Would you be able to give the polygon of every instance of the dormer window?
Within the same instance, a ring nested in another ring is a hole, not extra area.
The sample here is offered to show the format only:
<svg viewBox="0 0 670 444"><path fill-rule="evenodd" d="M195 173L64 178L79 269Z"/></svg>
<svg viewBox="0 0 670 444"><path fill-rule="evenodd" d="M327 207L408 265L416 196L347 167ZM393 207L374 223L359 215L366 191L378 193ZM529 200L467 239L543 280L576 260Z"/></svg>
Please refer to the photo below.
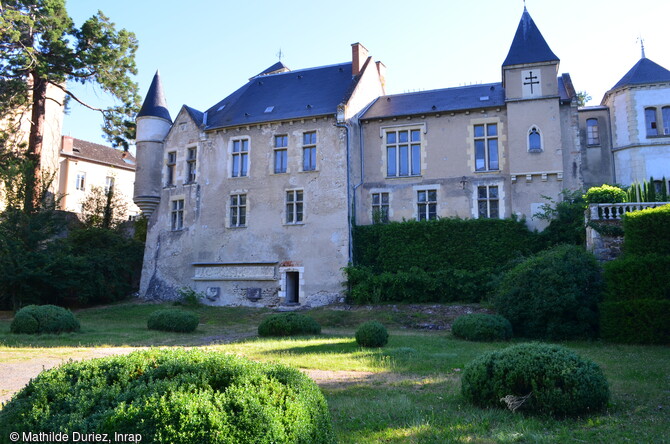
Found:
<svg viewBox="0 0 670 444"><path fill-rule="evenodd" d="M537 127L533 126L529 131L528 138L528 152L542 152L542 140L541 135Z"/></svg>

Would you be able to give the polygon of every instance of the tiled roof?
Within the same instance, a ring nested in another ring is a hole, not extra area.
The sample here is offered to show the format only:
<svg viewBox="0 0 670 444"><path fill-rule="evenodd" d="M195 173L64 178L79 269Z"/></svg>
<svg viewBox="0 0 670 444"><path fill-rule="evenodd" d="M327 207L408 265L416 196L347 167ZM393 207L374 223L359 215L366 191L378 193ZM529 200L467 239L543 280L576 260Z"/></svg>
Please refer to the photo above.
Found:
<svg viewBox="0 0 670 444"><path fill-rule="evenodd" d="M118 167L135 170L136 164L135 159L130 153L115 149L107 146L86 141L79 139L73 138L73 150L72 154L68 153L62 153L62 154L75 158Z"/></svg>
<svg viewBox="0 0 670 444"><path fill-rule="evenodd" d="M163 89L158 70L155 74L144 102L137 116L137 117L150 116L162 118L172 122L169 112L167 108L167 104L163 90Z"/></svg>
<svg viewBox="0 0 670 444"><path fill-rule="evenodd" d="M670 71L657 64L649 59L642 57L621 79L618 83L611 88L612 90L626 86L648 84L664 82L670 82Z"/></svg>
<svg viewBox="0 0 670 444"><path fill-rule="evenodd" d="M502 66L506 66L522 64L555 61L559 61L558 57L553 53L529 14L525 7L519 24L508 54Z"/></svg>
<svg viewBox="0 0 670 444"><path fill-rule="evenodd" d="M350 62L341 64L286 72L272 73L252 78L248 83L206 111L205 121L205 129L211 129L279 120L312 117L337 113L337 106L346 100L353 84L358 80L358 76L352 76L352 67ZM274 65L267 70L273 69Z"/></svg>
<svg viewBox="0 0 670 444"><path fill-rule="evenodd" d="M385 96L379 97L364 114L361 119L381 118L406 115L446 112L488 107L501 107L505 105L505 95L501 83L485 84L409 93Z"/></svg>

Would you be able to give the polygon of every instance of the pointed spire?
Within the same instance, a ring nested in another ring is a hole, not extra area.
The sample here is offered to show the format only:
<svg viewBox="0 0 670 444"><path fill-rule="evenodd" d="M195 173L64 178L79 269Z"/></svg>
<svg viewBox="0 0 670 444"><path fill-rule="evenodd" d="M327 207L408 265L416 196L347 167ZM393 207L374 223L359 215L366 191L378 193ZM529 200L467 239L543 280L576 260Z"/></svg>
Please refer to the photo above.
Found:
<svg viewBox="0 0 670 444"><path fill-rule="evenodd" d="M640 37L641 51L641 57L642 59L646 58L644 46L644 39L643 39Z"/></svg>
<svg viewBox="0 0 670 444"><path fill-rule="evenodd" d="M530 63L557 61L560 59L552 52L527 10L524 3L524 10L510 49L508 54L502 66L506 66Z"/></svg>
<svg viewBox="0 0 670 444"><path fill-rule="evenodd" d="M137 118L145 116L149 116L162 118L172 122L169 112L167 108L167 103L164 94L159 71L157 70L155 74L141 109L138 114Z"/></svg>

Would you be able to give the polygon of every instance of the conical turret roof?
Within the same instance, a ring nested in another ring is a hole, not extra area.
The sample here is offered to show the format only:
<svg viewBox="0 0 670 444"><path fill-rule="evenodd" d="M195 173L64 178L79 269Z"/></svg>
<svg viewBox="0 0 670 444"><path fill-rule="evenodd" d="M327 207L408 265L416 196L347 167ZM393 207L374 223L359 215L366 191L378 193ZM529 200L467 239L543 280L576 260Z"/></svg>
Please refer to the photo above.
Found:
<svg viewBox="0 0 670 444"><path fill-rule="evenodd" d="M147 116L159 117L172 122L167 106L167 103L164 94L159 72L157 71L155 74L143 104L136 118Z"/></svg>
<svg viewBox="0 0 670 444"><path fill-rule="evenodd" d="M643 57L610 89L613 90L622 87L627 86L649 84L655 83L670 82L670 71L645 57Z"/></svg>
<svg viewBox="0 0 670 444"><path fill-rule="evenodd" d="M553 52L545 40L525 7L523 13L507 57L503 63L502 67L513 65L542 62L559 61L559 59Z"/></svg>

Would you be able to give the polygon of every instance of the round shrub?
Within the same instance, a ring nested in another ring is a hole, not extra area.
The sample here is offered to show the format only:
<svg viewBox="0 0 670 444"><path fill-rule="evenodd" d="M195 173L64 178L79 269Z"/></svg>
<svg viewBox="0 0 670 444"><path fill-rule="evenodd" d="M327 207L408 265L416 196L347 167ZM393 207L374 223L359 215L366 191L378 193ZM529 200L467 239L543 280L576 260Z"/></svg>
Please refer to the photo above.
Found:
<svg viewBox="0 0 670 444"><path fill-rule="evenodd" d="M5 405L0 416L0 436L9 436L10 432L50 433L66 430L92 431L112 435L117 432L140 434L143 442L189 443L332 443L334 439L328 407L321 391L311 379L297 370L283 365L257 363L237 356L198 350L173 350L143 350L128 355L68 363L58 368L44 371Z"/></svg>
<svg viewBox="0 0 670 444"><path fill-rule="evenodd" d="M597 364L581 357L569 350L560 346L540 344L521 344L501 350L483 354L467 365L463 372L461 391L465 399L479 407L495 407L558 416L574 416L603 410L609 400L609 388L606 378Z"/></svg>
<svg viewBox="0 0 670 444"><path fill-rule="evenodd" d="M598 304L601 296L602 284L601 270L593 255L580 246L562 245L540 253L519 264L504 275L493 301L497 312L510 321L516 336L534 338L561 339L596 336L598 332Z"/></svg>
<svg viewBox="0 0 670 444"><path fill-rule="evenodd" d="M66 332L75 332L80 330L80 323L70 311L62 307L51 305L29 305L19 310L16 314L13 321L10 326L11 333L16 333L39 334L39 333L56 334Z"/></svg>
<svg viewBox="0 0 670 444"><path fill-rule="evenodd" d="M184 333L193 332L197 327L199 323L199 318L195 313L176 309L162 309L151 313L148 319L147 324L148 329L153 330L180 332Z"/></svg>
<svg viewBox="0 0 670 444"><path fill-rule="evenodd" d="M602 203L621 203L626 202L628 196L626 191L618 187L604 184L599 187L591 187L584 196L585 201L589 204Z"/></svg>
<svg viewBox="0 0 670 444"><path fill-rule="evenodd" d="M509 340L512 336L512 327L510 322L500 315L484 314L467 314L456 319L452 325L452 334L459 338L474 341L488 341Z"/></svg>
<svg viewBox="0 0 670 444"><path fill-rule="evenodd" d="M317 335L321 333L321 326L311 317L303 314L291 312L285 313L278 313L267 316L259 325L258 330L259 336L281 336L304 335Z"/></svg>
<svg viewBox="0 0 670 444"><path fill-rule="evenodd" d="M382 347L387 344L389 335L387 330L384 325L377 321L369 321L360 325L357 329L355 335L356 341L360 347Z"/></svg>

